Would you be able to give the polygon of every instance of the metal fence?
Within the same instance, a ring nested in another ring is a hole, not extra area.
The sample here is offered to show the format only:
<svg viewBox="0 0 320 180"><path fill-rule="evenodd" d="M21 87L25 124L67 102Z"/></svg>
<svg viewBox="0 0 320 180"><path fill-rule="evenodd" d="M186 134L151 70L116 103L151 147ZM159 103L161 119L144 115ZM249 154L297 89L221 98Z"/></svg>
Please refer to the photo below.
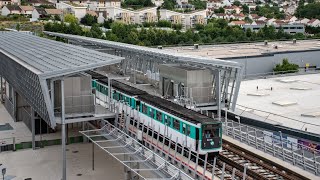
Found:
<svg viewBox="0 0 320 180"><path fill-rule="evenodd" d="M312 172L316 175L319 175L320 159L320 151L316 150L312 145L307 146L303 144L295 143L283 138L282 134L283 133L279 132L279 136L270 135L263 131L246 125L229 120L223 119L223 133L228 136L254 147L259 150L272 155L284 161L289 162L298 167L302 168L307 171Z"/></svg>

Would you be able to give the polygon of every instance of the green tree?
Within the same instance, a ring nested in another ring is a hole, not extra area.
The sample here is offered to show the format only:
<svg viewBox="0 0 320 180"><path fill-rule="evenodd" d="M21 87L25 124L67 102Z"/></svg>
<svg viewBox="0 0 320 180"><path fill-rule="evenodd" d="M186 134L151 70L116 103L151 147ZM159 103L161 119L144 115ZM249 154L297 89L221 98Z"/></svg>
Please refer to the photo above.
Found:
<svg viewBox="0 0 320 180"><path fill-rule="evenodd" d="M78 21L78 19L72 14L67 14L66 16L65 14L64 20L65 22L72 23L77 23Z"/></svg>
<svg viewBox="0 0 320 180"><path fill-rule="evenodd" d="M90 30L90 32L92 35L92 37L97 38L102 38L103 34L103 32L98 24L93 24Z"/></svg>
<svg viewBox="0 0 320 180"><path fill-rule="evenodd" d="M241 2L239 1L235 1L234 0L233 5L238 6L242 5L241 4Z"/></svg>
<svg viewBox="0 0 320 180"><path fill-rule="evenodd" d="M282 61L282 64L276 64L275 68L273 69L276 73L277 74L282 74L291 73L298 72L299 66L299 65L293 63L289 63L288 59L286 58L285 57Z"/></svg>
<svg viewBox="0 0 320 180"><path fill-rule="evenodd" d="M20 31L20 23L17 23L16 26L16 30L19 31Z"/></svg>
<svg viewBox="0 0 320 180"><path fill-rule="evenodd" d="M161 8L171 10L173 10L176 3L174 0L164 0L163 5L162 3Z"/></svg>
<svg viewBox="0 0 320 180"><path fill-rule="evenodd" d="M217 13L225 13L225 12L224 8L221 7L217 9L214 9L214 12Z"/></svg>
<svg viewBox="0 0 320 180"><path fill-rule="evenodd" d="M157 24L158 27L171 27L171 22L166 20L159 20Z"/></svg>
<svg viewBox="0 0 320 180"><path fill-rule="evenodd" d="M315 18L320 19L320 2L316 2L318 3L313 3L307 4L305 7L303 3L299 4L299 5L296 11L295 15L299 17L300 18L310 18L308 19Z"/></svg>
<svg viewBox="0 0 320 180"><path fill-rule="evenodd" d="M86 14L80 21L80 23L88 26L92 26L93 24L97 23L97 17L89 14Z"/></svg>
<svg viewBox="0 0 320 180"><path fill-rule="evenodd" d="M243 6L242 4L242 10L243 8L242 12L245 14L249 14L250 10L248 5L244 4Z"/></svg>
<svg viewBox="0 0 320 180"><path fill-rule="evenodd" d="M114 22L110 17L109 19L104 21L103 23L103 27L109 29L111 29L112 23Z"/></svg>

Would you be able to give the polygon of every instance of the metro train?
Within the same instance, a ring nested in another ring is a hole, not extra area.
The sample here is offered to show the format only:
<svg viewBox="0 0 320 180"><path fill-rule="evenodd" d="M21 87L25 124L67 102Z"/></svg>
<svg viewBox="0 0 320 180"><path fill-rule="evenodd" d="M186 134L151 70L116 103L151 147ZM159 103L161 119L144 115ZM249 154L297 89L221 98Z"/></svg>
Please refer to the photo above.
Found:
<svg viewBox="0 0 320 180"><path fill-rule="evenodd" d="M114 101L120 101L121 109L130 107L133 112L134 119L140 119L139 123L143 123L143 126L148 126L152 128L156 131L160 129L159 133L163 136L169 138L175 142L178 138L178 143L187 147L192 151L197 152L201 155L208 153L217 154L222 150L222 123L192 110L186 108L160 97L150 95L146 92L116 80L112 80L111 84L112 86L111 92ZM106 102L108 95L108 82L107 77L101 75L95 72L91 71L87 73L92 76L92 88L95 90L96 98Z"/></svg>

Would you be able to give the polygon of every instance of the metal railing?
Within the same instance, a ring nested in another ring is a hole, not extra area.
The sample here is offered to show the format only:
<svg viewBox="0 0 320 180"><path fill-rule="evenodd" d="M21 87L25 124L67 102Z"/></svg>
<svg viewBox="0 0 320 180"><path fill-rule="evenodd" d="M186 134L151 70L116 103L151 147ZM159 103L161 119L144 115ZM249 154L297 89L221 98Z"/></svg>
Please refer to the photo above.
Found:
<svg viewBox="0 0 320 180"><path fill-rule="evenodd" d="M96 145L116 159L132 172L136 175L143 179L148 179L144 173L145 172L149 172L158 176L157 179L173 179L190 180L194 178L192 178L178 168L167 162L167 161L157 154L144 146L136 140L128 135L123 131L114 126L109 123L107 123L104 127L100 129L84 131L80 131L80 133L87 137Z"/></svg>
<svg viewBox="0 0 320 180"><path fill-rule="evenodd" d="M243 80L261 79L270 78L280 77L289 76L303 75L310 74L315 74L320 73L320 69L310 68L306 70L305 69L301 69L297 71L295 70L281 71L275 72L275 71L263 73L249 74L244 74L242 77Z"/></svg>
<svg viewBox="0 0 320 180"><path fill-rule="evenodd" d="M306 131L309 129L310 132L315 131L317 131L313 133L318 133L317 129L318 130L320 129L320 125L315 124L306 122L296 119L281 115L270 112L265 111L253 108L252 108L237 104L237 107L241 107L236 109L240 111L240 113L239 114L243 116L248 116L248 117L252 116L256 116L253 118L258 118L263 121L267 121L267 120L281 124L283 124L283 121L292 121L296 122L294 130L295 129Z"/></svg>
<svg viewBox="0 0 320 180"><path fill-rule="evenodd" d="M302 168L307 171L312 172L316 175L319 175L320 161L320 151L316 149L310 144L307 146L303 144L292 142L284 138L283 137L280 131L278 136L271 135L261 130L239 123L235 122L232 120L227 120L223 119L223 133L228 136L243 143L245 143L256 148L257 149L269 154L282 160L288 162L290 162L294 165Z"/></svg>

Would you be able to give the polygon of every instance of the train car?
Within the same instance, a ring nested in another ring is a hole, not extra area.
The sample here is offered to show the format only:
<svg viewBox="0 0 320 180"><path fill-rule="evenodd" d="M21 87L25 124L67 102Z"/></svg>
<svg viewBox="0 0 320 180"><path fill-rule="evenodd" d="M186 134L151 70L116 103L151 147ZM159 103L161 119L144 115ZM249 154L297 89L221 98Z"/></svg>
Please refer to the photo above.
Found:
<svg viewBox="0 0 320 180"><path fill-rule="evenodd" d="M200 154L216 153L222 150L222 123L192 110L186 108L160 97L150 95L146 92L115 80L111 82L112 88L112 97L114 101L122 102L119 107L119 110L128 109L132 112L131 116L143 123L143 126L147 126L152 128L156 131L160 130L160 134L175 141L178 139L178 143L186 147L191 148L191 150ZM93 89L95 89L97 98L101 100L107 100L108 93L107 80L105 77L97 76L91 74L95 80L92 83Z"/></svg>

